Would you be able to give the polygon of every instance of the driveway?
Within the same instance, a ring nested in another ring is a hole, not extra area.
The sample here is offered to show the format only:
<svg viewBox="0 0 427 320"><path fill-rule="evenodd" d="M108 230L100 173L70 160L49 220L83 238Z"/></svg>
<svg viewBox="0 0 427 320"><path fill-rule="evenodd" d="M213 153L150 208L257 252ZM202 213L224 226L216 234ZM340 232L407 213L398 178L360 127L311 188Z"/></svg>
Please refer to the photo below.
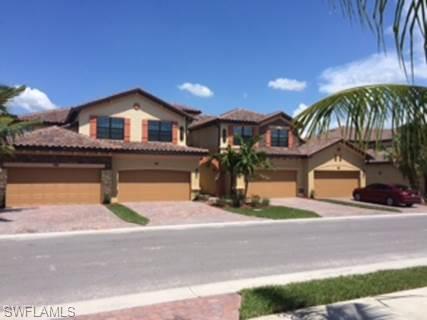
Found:
<svg viewBox="0 0 427 320"><path fill-rule="evenodd" d="M123 203L127 206L131 208L140 214L150 219L149 225L167 225L190 224L221 222L233 222L255 220L260 220L262 219L231 213L226 211L206 204L201 202L193 202L187 201L185 202L151 202L129 203Z"/></svg>
<svg viewBox="0 0 427 320"><path fill-rule="evenodd" d="M30 233L45 232L75 231L76 230L101 229L119 228L137 226L123 221L122 221L102 205L59 205L57 206L47 206L6 209L0 210L0 234Z"/></svg>
<svg viewBox="0 0 427 320"><path fill-rule="evenodd" d="M384 210L367 209L325 202L304 198L285 198L281 199L272 199L271 202L272 205L292 207L307 210L313 211L317 213L323 217L340 217L351 216L364 215L387 214L393 214L393 212L384 211Z"/></svg>
<svg viewBox="0 0 427 320"><path fill-rule="evenodd" d="M356 204L365 205L382 208L391 208L400 210L403 213L427 213L427 206L425 205L420 204L416 204L411 207L399 206L395 206L391 207L386 205L374 203L366 202L358 202L351 198L333 198L331 199L336 200L348 202L351 204Z"/></svg>

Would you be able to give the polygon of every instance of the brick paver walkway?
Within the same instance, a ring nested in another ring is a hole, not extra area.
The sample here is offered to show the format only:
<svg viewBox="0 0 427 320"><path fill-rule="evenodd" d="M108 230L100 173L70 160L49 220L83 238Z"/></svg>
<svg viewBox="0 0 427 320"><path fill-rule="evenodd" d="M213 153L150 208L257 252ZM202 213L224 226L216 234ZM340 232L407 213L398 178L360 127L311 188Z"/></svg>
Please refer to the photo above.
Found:
<svg viewBox="0 0 427 320"><path fill-rule="evenodd" d="M76 320L239 320L240 296L237 294L228 294L204 298L200 298L160 304L149 306L122 310L91 315L76 317Z"/></svg>
<svg viewBox="0 0 427 320"><path fill-rule="evenodd" d="M189 224L221 222L233 222L255 220L260 220L260 218L252 217L231 213L219 208L214 207L201 202L151 202L129 203L124 204L142 215L150 219L149 225L166 225Z"/></svg>
<svg viewBox="0 0 427 320"><path fill-rule="evenodd" d="M98 229L104 229L130 227L138 225L128 223L120 219L102 205L51 205L47 206L21 208L17 208L0 210L0 234L30 233L43 232L53 232Z"/></svg>

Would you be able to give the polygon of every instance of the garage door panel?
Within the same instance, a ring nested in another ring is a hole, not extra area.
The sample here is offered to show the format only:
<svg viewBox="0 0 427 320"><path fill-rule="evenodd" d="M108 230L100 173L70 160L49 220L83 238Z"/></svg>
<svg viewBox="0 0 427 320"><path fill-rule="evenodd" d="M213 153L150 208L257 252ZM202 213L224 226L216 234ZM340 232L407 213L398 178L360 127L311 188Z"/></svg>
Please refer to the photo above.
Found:
<svg viewBox="0 0 427 320"><path fill-rule="evenodd" d="M68 168L10 168L8 171L8 184L6 194L6 204L13 207L27 205L71 204L91 204L100 203L101 197L100 170L96 169Z"/></svg>
<svg viewBox="0 0 427 320"><path fill-rule="evenodd" d="M119 201L124 202L153 201L179 201L190 200L190 173L182 171L154 170L133 170L131 171L123 171L119 173Z"/></svg>
<svg viewBox="0 0 427 320"><path fill-rule="evenodd" d="M263 197L272 198L295 197L297 193L297 175L296 171L280 170L261 170L263 171L258 171L256 175L249 184L248 191L248 196L258 196Z"/></svg>
<svg viewBox="0 0 427 320"><path fill-rule="evenodd" d="M343 197L351 197L354 189L359 187L360 175L358 171L315 171L315 191L316 197L320 198Z"/></svg>

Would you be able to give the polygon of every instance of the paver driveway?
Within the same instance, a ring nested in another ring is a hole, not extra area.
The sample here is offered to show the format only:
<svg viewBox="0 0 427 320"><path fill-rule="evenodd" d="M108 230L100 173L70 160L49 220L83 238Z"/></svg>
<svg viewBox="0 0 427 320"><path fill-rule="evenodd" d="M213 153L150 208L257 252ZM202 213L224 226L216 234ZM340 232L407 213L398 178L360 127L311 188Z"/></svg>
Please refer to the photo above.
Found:
<svg viewBox="0 0 427 320"><path fill-rule="evenodd" d="M394 213L382 210L368 209L360 208L344 205L336 204L325 202L304 198L284 198L282 199L272 199L271 202L272 205L292 207L307 210L313 211L317 213L323 217L336 217L351 216L364 215L387 214L392 214ZM399 212L394 214L400 214Z"/></svg>
<svg viewBox="0 0 427 320"><path fill-rule="evenodd" d="M233 222L255 220L261 220L257 218L231 213L221 209L213 207L201 202L195 202L186 201L182 202L153 202L127 203L124 204L142 215L150 219L149 225L166 225L189 224L221 222Z"/></svg>
<svg viewBox="0 0 427 320"><path fill-rule="evenodd" d="M129 227L136 226L136 225L122 221L102 205L59 205L57 206L46 206L8 209L0 210L0 234L28 233L43 232L52 232L97 229L103 229Z"/></svg>

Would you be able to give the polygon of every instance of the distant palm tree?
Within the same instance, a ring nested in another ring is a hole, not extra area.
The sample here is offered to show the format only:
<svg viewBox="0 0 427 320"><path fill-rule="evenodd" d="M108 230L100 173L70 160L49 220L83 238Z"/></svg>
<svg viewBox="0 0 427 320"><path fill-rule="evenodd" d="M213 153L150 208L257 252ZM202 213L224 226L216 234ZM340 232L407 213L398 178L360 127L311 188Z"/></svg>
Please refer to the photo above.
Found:
<svg viewBox="0 0 427 320"><path fill-rule="evenodd" d="M14 149L11 143L16 136L22 134L26 131L31 129L36 124L33 122L29 122L21 121L15 116L9 113L6 106L7 102L24 91L25 87L24 86L13 88L15 87L0 86L0 159L5 156L13 153Z"/></svg>
<svg viewBox="0 0 427 320"><path fill-rule="evenodd" d="M379 148L382 132L387 127L391 127L395 141L391 154L395 163L401 170L404 175L410 177L411 183L421 178L422 172L419 168L426 165L422 163L424 158L420 150L425 150L427 143L427 87L400 85L374 85L345 90L332 95L314 104L305 110L296 117L295 123L300 133L309 137L325 135L332 126L340 126L351 130L351 136L361 148L366 149L368 137L374 136L377 142ZM350 138L350 132L343 132L344 138Z"/></svg>

